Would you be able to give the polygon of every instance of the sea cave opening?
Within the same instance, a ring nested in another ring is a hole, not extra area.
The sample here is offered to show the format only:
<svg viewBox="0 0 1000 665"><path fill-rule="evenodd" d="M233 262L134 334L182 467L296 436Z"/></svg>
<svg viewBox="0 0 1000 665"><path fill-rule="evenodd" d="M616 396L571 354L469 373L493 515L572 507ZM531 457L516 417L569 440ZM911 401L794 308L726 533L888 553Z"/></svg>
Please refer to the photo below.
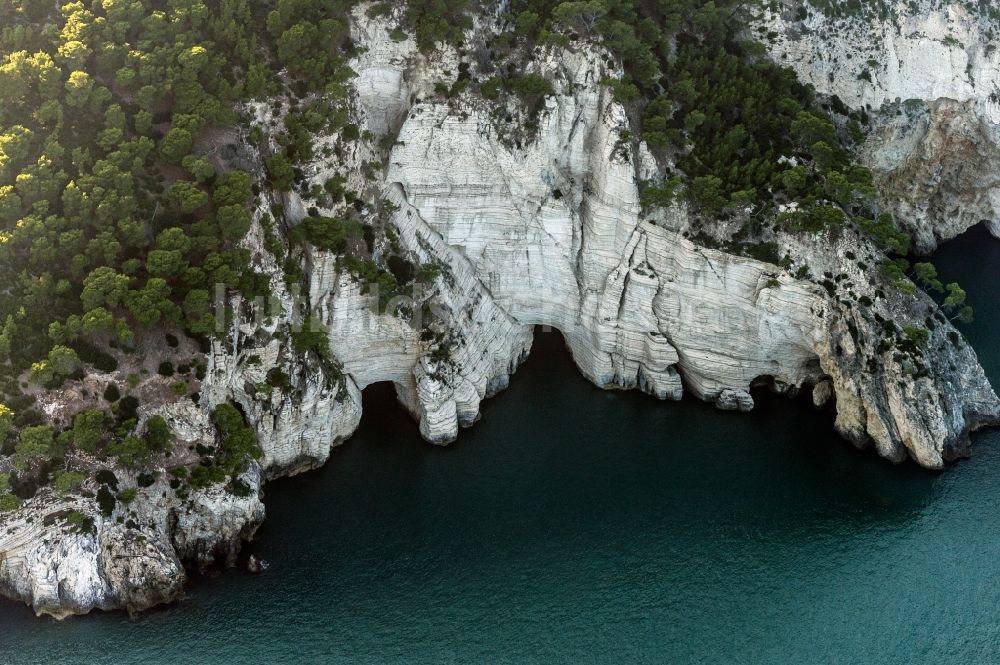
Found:
<svg viewBox="0 0 1000 665"><path fill-rule="evenodd" d="M418 424L405 407L398 384L390 380L384 380L369 384L362 389L362 413L359 428L363 427L374 432L388 433L389 431L398 432L400 428L418 430Z"/></svg>

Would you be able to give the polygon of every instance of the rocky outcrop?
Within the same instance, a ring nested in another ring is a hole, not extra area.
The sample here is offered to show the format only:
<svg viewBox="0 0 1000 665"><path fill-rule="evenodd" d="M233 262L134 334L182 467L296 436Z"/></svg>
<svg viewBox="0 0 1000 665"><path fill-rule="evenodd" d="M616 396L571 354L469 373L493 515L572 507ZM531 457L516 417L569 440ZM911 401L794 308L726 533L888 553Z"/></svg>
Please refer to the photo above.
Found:
<svg viewBox="0 0 1000 665"><path fill-rule="evenodd" d="M409 204L398 185L386 190L387 198L399 208L394 217L402 243L424 262L443 266L444 275L437 280L433 290L413 298L413 310L422 311L424 302L432 305L433 322L426 322L441 340L433 344L421 339L417 326L385 312L374 314L379 308L372 303L373 296L359 297L359 286L345 277L333 291L318 291L320 311L329 325L331 349L340 357L348 358L344 366L363 387L377 381L393 381L402 404L419 420L422 437L433 443L446 443L455 440L460 426L469 426L479 418L480 401L507 387L510 376L527 355L531 345L531 327L520 322L500 307L459 250L450 246L420 217L420 211ZM367 305L360 309L351 304L360 301Z"/></svg>
<svg viewBox="0 0 1000 665"><path fill-rule="evenodd" d="M940 241L954 237L978 222L986 222L994 234L1000 236L1000 178L996 166L1000 150L1000 53L995 44L996 24L966 3L935 0L890 3L886 17L863 11L859 16L830 20L807 3L785 1L779 12L766 14L760 23L775 61L791 66L801 78L822 93L839 97L848 107L869 112L872 127L863 158L873 170L885 202L914 236L916 250L930 253Z"/></svg>
<svg viewBox="0 0 1000 665"><path fill-rule="evenodd" d="M885 110L876 115L876 126L865 148L864 159L878 175L879 186L890 201L897 218L906 222L914 237L915 249L928 253L941 241L954 237L977 223L985 222L994 236L1000 237L1000 135L1000 112L995 118L985 117L981 102L976 100L958 101L941 98L927 103L905 103Z"/></svg>
<svg viewBox="0 0 1000 665"><path fill-rule="evenodd" d="M73 614L85 613L95 608L140 610L176 599L181 592L186 577L184 569L169 542L159 534L147 534L101 519L90 527L67 524L63 515L73 507L90 514L90 504L70 507L63 503L38 497L32 501L30 518L5 519L0 529L0 591L10 597L23 600L32 605L38 614L47 614L60 618Z"/></svg>
<svg viewBox="0 0 1000 665"><path fill-rule="evenodd" d="M128 504L117 502L111 515L100 512L92 498L59 496L52 488L44 488L20 509L0 519L0 593L29 603L37 613L61 618L98 609L126 609L133 612L175 600L181 595L187 576L185 564L199 568L216 562L233 563L243 541L250 538L264 519L264 506L260 499L261 469L255 463L241 478L248 490L240 497L219 486L194 490L183 500L174 493L161 469L153 485L137 487L135 480L122 473L120 490L135 489L135 498ZM178 457L190 446L214 445L216 436L206 413L187 399L155 409L172 425ZM99 485L90 479L81 490L93 497Z"/></svg>
<svg viewBox="0 0 1000 665"><path fill-rule="evenodd" d="M748 412L752 410L754 405L753 399L749 392L745 390L741 390L725 389L719 393L716 399L716 407L721 410L728 411L737 411Z"/></svg>
<svg viewBox="0 0 1000 665"><path fill-rule="evenodd" d="M259 471L245 476L253 491L247 498L235 497L220 487L192 495L193 510L177 501L151 497L168 495L165 481L140 494L132 506L120 507L109 517L95 512L92 501L75 500L69 503L45 490L14 516L7 516L0 526L0 593L30 604L37 613L60 618L97 609L125 609L133 613L179 598L187 577L183 561L211 564L217 555L223 560L233 560L243 540L251 537L264 518L264 508L258 497Z"/></svg>
<svg viewBox="0 0 1000 665"><path fill-rule="evenodd" d="M795 262L786 268L700 246L683 236L690 224L682 207L645 220L638 200L638 182L656 171L643 145L627 139L628 117L599 81L614 75L597 52L540 52L537 67L557 88L539 115L534 137L512 135L491 107L474 98L418 101L407 111L388 161L385 193L399 208L393 220L406 247L422 260L444 263L458 283L484 286L459 290L493 303L490 318L512 323L488 335L468 334L468 319L445 318L443 325L457 341L453 349L467 358L493 357L493 367L510 368L516 363L510 336L525 336L525 326L548 325L561 330L582 373L600 386L643 389L662 398L678 398L685 389L724 408L749 409L751 383L767 382L778 391L793 392L804 386L828 382L838 399L837 429L858 445L873 445L882 455L898 461L908 456L933 469L965 450L968 429L997 417L1000 407L971 349L944 342L953 330L945 319L935 326L927 355L930 367L918 372L896 349L882 322L921 324L936 307L929 299L887 292L871 281L871 269L882 256L861 237L777 238ZM446 440L426 418L435 416L441 393L456 390L446 378L414 391L403 389L427 439ZM426 379L428 356L417 349L412 374ZM376 97L360 97L362 118L381 108ZM396 53L391 60L371 64L379 70L415 62ZM470 423L485 392L480 387L470 402ZM422 76L405 74L392 79L412 84ZM814 280L796 278L803 268L817 276ZM382 378L400 382L398 370ZM410 98L430 94L420 87Z"/></svg>
<svg viewBox="0 0 1000 665"><path fill-rule="evenodd" d="M267 240L265 214L280 203L289 224L298 224L310 206L297 191L280 196L264 191L244 246L270 282L270 302L228 296L232 322L212 345L198 403L187 400L154 407L171 425L180 451L215 442L208 414L218 404L235 401L256 431L264 456L242 476L242 492L210 487L178 499L165 473L108 516L95 512L93 500L64 501L45 490L0 524L0 590L54 616L113 608L142 609L179 596L188 567L233 561L242 541L251 537L265 515L259 492L262 480L318 467L358 426L363 388L388 380L430 443L447 443L479 418L481 401L503 389L530 349L534 325L560 329L581 372L598 386L642 390L663 399L680 399L685 391L726 410L752 410L751 385L789 394L810 388L816 406L836 405L836 429L851 441L897 462L909 457L932 469L968 451L968 431L1000 418L1000 404L973 352L927 297L888 289L874 273L882 254L854 232L810 237L770 233L788 257L776 264L725 251L722 230L700 221L697 243L690 234L694 223L683 205L650 214L639 203L639 182L659 175L659 168L602 81L620 74L599 49L537 50L532 67L554 83L530 134L521 131L525 111L513 103L501 110L471 93L447 99L433 91L437 82L452 83L463 65L481 79L486 74L453 48L420 56L410 40L392 41L386 25L357 11L353 28L358 49L353 115L373 135L344 147L333 137L318 137L316 155L338 155L302 166L309 184L321 184L339 170L362 199L368 222L392 229L369 249L376 260L396 251L432 275L389 300L356 279L336 254L309 248L302 259L303 280L291 287ZM896 210L907 212L924 249L997 206L990 172L974 165L995 159L995 111L980 93L995 70L995 56L970 45L965 51L970 68L946 87L916 82L923 56L908 33L886 27L878 44L899 55L871 90L853 80L825 89L857 107L891 102L910 91L923 101L881 121L866 153ZM817 85L840 66L795 31L825 23L776 15L769 19L781 35L771 47ZM309 316L327 332L329 349L295 350L290 337ZM271 104L254 106L256 121L273 137L283 119ZM927 341L914 346L903 331L910 324L929 328ZM852 35L832 32L845 49Z"/></svg>

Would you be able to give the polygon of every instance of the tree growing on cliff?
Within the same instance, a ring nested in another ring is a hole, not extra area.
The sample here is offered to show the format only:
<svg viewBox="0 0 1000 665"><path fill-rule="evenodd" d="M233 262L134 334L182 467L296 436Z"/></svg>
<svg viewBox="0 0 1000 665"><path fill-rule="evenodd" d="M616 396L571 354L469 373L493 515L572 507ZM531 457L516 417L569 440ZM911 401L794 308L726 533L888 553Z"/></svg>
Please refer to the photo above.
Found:
<svg viewBox="0 0 1000 665"><path fill-rule="evenodd" d="M55 476L54 488L58 494L63 496L79 489L88 477L82 472L62 471Z"/></svg>
<svg viewBox="0 0 1000 665"><path fill-rule="evenodd" d="M61 345L56 345L49 352L46 360L34 363L31 369L31 376L33 380L42 385L46 385L57 379L68 377L81 367L81 362L75 350Z"/></svg>
<svg viewBox="0 0 1000 665"><path fill-rule="evenodd" d="M298 330L293 330L291 334L293 350L297 353L302 354L312 350L321 357L326 357L329 353L329 343L326 328L320 319L310 316L301 323Z"/></svg>
<svg viewBox="0 0 1000 665"><path fill-rule="evenodd" d="M249 467L250 462L261 457L263 453L258 445L256 435L253 429L246 425L242 414L236 408L229 404L223 404L218 406L212 414L212 420L218 431L220 439L220 445L216 457L216 464L227 473L235 477L245 472Z"/></svg>
<svg viewBox="0 0 1000 665"><path fill-rule="evenodd" d="M104 448L107 455L114 458L121 464L127 468L134 469L138 469L147 465L151 457L149 449L144 440L136 436L126 436L122 441L112 441Z"/></svg>
<svg viewBox="0 0 1000 665"><path fill-rule="evenodd" d="M95 452L103 436L105 426L108 418L104 412L96 410L87 410L76 414L73 419L72 436L73 444L76 448L88 452Z"/></svg>
<svg viewBox="0 0 1000 665"><path fill-rule="evenodd" d="M164 418L159 415L154 415L147 421L145 439L150 449L159 452L167 450L171 434L171 429Z"/></svg>
<svg viewBox="0 0 1000 665"><path fill-rule="evenodd" d="M959 320L966 323L971 323L974 315L973 307L966 305L966 293L959 284L953 282L946 285L947 295L942 303L945 310L951 313L951 320Z"/></svg>
<svg viewBox="0 0 1000 665"><path fill-rule="evenodd" d="M438 43L458 44L464 36L464 30L472 26L471 16L466 11L469 5L468 0L455 0L448 2L444 0L407 0L403 22L415 35L416 42L421 49L430 50Z"/></svg>
<svg viewBox="0 0 1000 665"><path fill-rule="evenodd" d="M911 240L910 236L898 228L892 215L887 212L883 212L873 219L862 216L856 218L859 227L869 235L882 247L891 253L905 256L909 251Z"/></svg>
<svg viewBox="0 0 1000 665"><path fill-rule="evenodd" d="M14 412L7 406L3 404L0 404L0 448L3 444L13 429Z"/></svg>
<svg viewBox="0 0 1000 665"><path fill-rule="evenodd" d="M552 17L556 23L566 26L574 26L589 35L594 31L597 21L608 13L608 5L602 0L589 0L573 2L563 2L555 7L552 13Z"/></svg>
<svg viewBox="0 0 1000 665"><path fill-rule="evenodd" d="M929 340L929 331L925 328L913 325L904 325L902 329L906 339L914 346L917 348L924 348Z"/></svg>
<svg viewBox="0 0 1000 665"><path fill-rule="evenodd" d="M943 292L944 288L941 282L938 278L938 273L936 268L931 262L922 262L913 264L913 273L918 284L927 289L938 292Z"/></svg>
<svg viewBox="0 0 1000 665"><path fill-rule="evenodd" d="M275 188L280 191L290 191L294 183L295 175L290 162L285 155L279 153L267 159L266 166L270 181Z"/></svg>
<svg viewBox="0 0 1000 665"><path fill-rule="evenodd" d="M43 425L24 428L21 432L19 440L15 447L15 466L20 469L24 469L36 461L49 458L54 442L54 433L51 427Z"/></svg>
<svg viewBox="0 0 1000 665"><path fill-rule="evenodd" d="M882 263L879 268L880 275L896 288L905 293L916 293L916 285L906 277L906 272L909 267L909 262L901 258L893 260L887 258Z"/></svg>

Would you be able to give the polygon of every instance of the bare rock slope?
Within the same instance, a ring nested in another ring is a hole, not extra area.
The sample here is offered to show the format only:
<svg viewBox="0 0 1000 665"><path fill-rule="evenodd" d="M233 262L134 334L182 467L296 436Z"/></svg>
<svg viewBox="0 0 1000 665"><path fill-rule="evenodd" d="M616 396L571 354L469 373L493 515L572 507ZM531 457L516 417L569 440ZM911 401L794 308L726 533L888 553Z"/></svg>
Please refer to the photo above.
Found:
<svg viewBox="0 0 1000 665"><path fill-rule="evenodd" d="M788 65L821 93L837 96L851 108L867 110L874 124L863 157L873 170L886 202L914 235L916 250L930 253L940 242L954 237L977 223L986 222L994 235L1000 236L1000 69L1000 51L996 47L997 24L975 8L958 0L921 0L917 2L894 2L884 18L872 11L841 19L830 19L805 3L783 1L778 12L765 14L758 28L774 37L769 46L775 61Z"/></svg>

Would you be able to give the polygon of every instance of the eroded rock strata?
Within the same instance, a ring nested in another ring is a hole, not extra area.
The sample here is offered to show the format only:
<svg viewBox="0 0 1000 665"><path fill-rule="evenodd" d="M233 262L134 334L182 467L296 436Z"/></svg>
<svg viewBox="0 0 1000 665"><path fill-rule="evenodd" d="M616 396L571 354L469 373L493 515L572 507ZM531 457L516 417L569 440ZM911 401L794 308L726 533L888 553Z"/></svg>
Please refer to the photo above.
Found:
<svg viewBox="0 0 1000 665"><path fill-rule="evenodd" d="M137 610L178 598L186 578L185 566L231 561L265 516L259 493L262 480L319 466L358 427L364 386L390 380L427 441L445 444L478 419L481 401L501 390L530 349L534 325L560 329L582 374L599 386L642 390L663 399L679 399L685 391L730 411L752 409L751 385L764 383L780 393L810 390L817 406L835 406L837 431L858 446L870 446L886 458L937 468L968 451L969 432L1000 417L999 402L974 354L929 297L889 289L875 270L883 254L853 230L810 236L765 228L758 242L775 242L783 254L765 262L732 250L733 223L696 221L682 203L653 213L639 205L640 183L660 176L662 168L632 130L629 115L601 82L618 73L600 49L539 49L534 67L554 85L531 135L510 133L523 111L513 104L503 113L471 93L446 100L434 95L433 83L455 77L463 58L453 49L422 56L410 40L392 41L387 26L356 11L352 31L363 50L354 62L354 116L372 134L336 160L349 165L349 185L375 204L399 249L417 266L435 266L434 277L398 304L383 303L329 251L307 249L301 292L288 285L277 258L266 247L263 215L279 203L292 226L307 213L298 194L263 193L246 245L258 269L270 276L273 303L230 298L236 322L212 345L198 402L148 403L140 416L164 415L181 443L210 445L215 438L208 415L216 405L235 401L256 431L264 456L240 478L249 490L239 497L220 488L200 490L181 500L169 492L163 475L130 506L140 519L124 525L118 513L103 517L87 502L69 505L45 489L0 525L0 590L56 617L113 607ZM881 68L863 85L805 35L823 28L820 18L769 17L781 37L771 48L806 80L879 118L866 152L887 200L910 223L923 250L983 219L997 220L997 106L987 98L997 74L997 52L983 49L977 22L949 12L908 18L900 25L866 26L864 34ZM329 355L295 353L288 333L307 316L320 322L329 336ZM943 31L960 28L966 48L927 53ZM910 323L928 327L927 353L908 348L903 330ZM310 183L322 183L335 166L322 158L304 168ZM275 129L281 114L263 105L252 110L265 133ZM60 516L72 508L91 517L87 528L67 529ZM898 100L920 99L896 115L879 109ZM855 35L846 28L832 37L853 51ZM371 161L383 163L373 179L361 175ZM284 378L280 389L264 389L276 371ZM374 254L387 253L388 235L377 239ZM387 135L393 140L384 153L378 141Z"/></svg>
<svg viewBox="0 0 1000 665"><path fill-rule="evenodd" d="M942 241L953 238L974 225L985 221L994 235L1000 236L1000 174L996 166L1000 157L1000 52L996 47L994 22L963 2L922 1L890 3L886 18L862 20L856 17L831 19L804 3L785 1L777 12L765 14L759 29L770 36L769 46L773 59L794 69L802 80L811 83L819 92L836 96L850 108L868 111L874 125L862 157L874 172L885 203L912 234L916 250L929 253Z"/></svg>

